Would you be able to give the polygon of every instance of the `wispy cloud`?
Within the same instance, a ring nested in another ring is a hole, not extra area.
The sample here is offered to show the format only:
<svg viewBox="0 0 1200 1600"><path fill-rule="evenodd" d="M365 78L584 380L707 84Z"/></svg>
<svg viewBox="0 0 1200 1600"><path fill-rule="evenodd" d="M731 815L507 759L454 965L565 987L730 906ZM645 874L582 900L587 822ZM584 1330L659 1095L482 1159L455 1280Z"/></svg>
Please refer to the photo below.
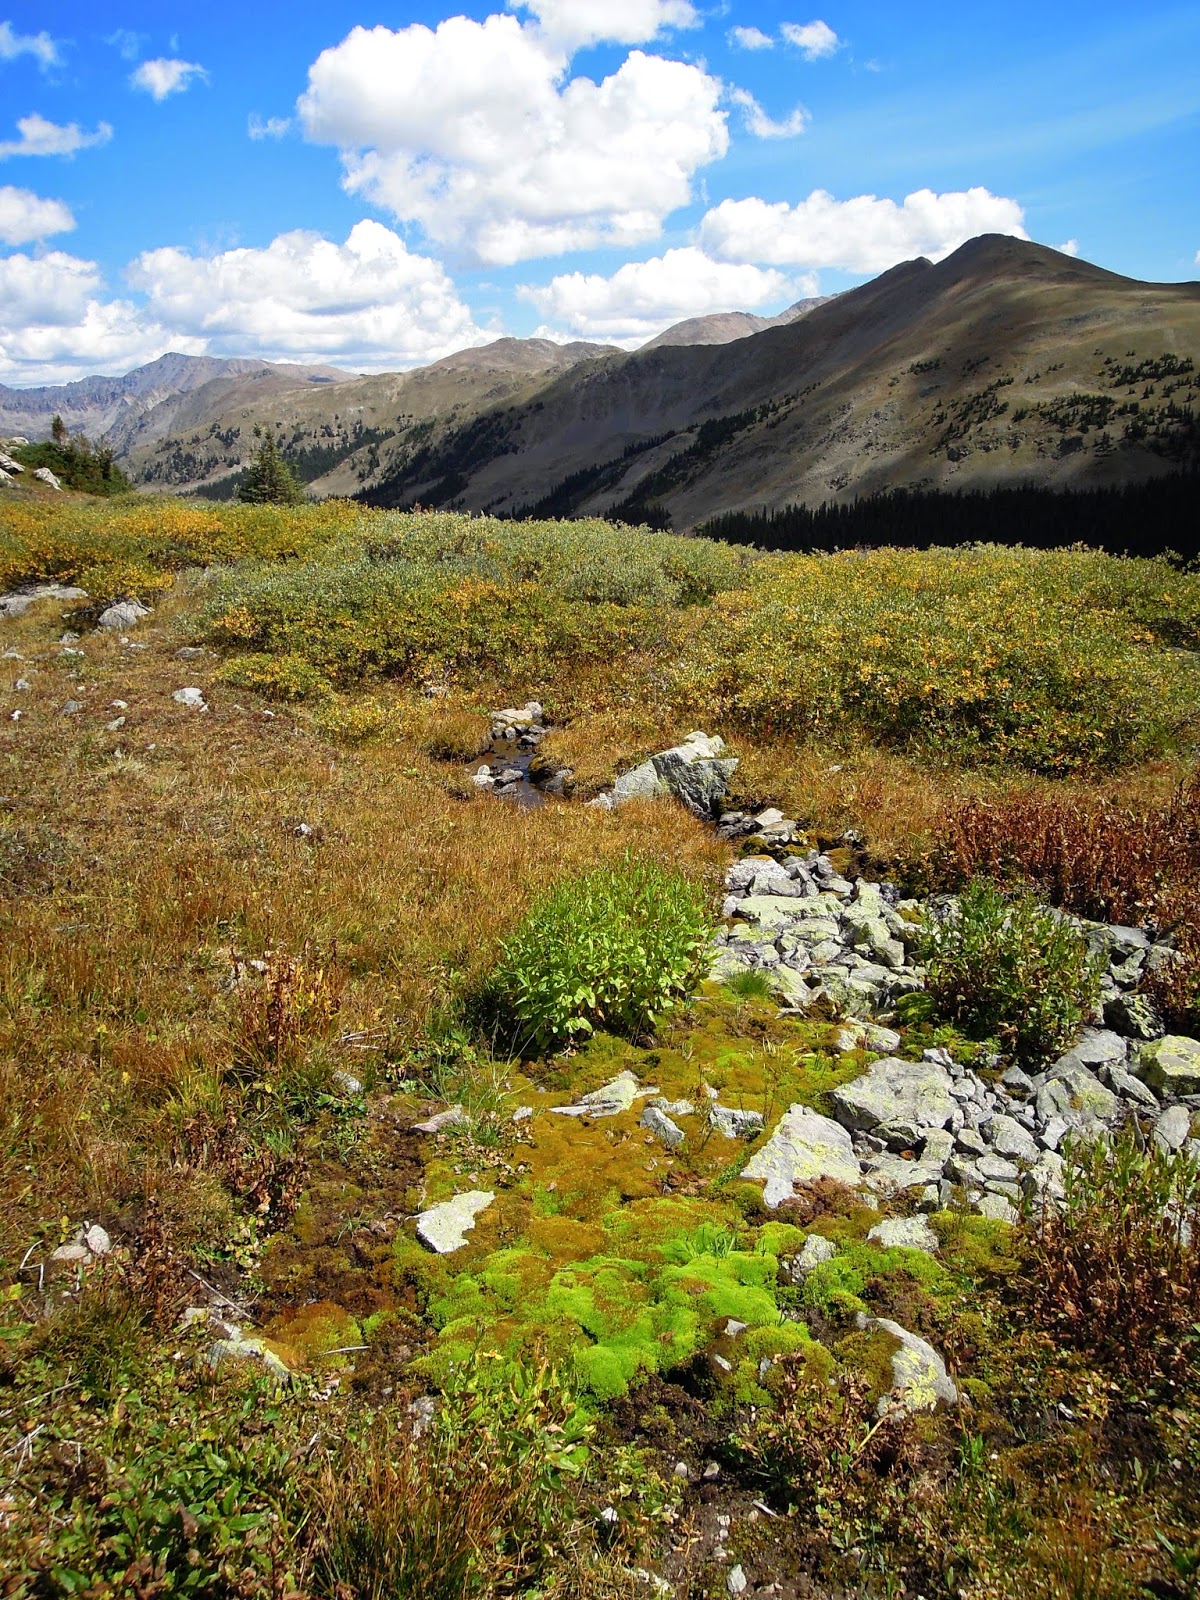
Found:
<svg viewBox="0 0 1200 1600"><path fill-rule="evenodd" d="M10 21L2 21L0 25L0 60L11 60L23 55L30 55L36 58L43 70L58 63L59 58L57 46L48 33L43 31L35 35L23 35L15 32Z"/></svg>
<svg viewBox="0 0 1200 1600"><path fill-rule="evenodd" d="M810 114L802 107L797 107L784 121L776 121L769 117L752 93L742 88L735 88L730 91L730 99L741 110L745 127L755 138L774 139L796 137L804 132L810 119Z"/></svg>
<svg viewBox="0 0 1200 1600"><path fill-rule="evenodd" d="M727 37L730 44L738 48L753 51L769 50L775 46L772 37L755 26L736 26L729 30Z"/></svg>
<svg viewBox="0 0 1200 1600"><path fill-rule="evenodd" d="M118 29L104 38L104 43L116 49L124 60L133 61L137 59L146 36L129 29Z"/></svg>
<svg viewBox="0 0 1200 1600"><path fill-rule="evenodd" d="M818 19L806 24L783 23L780 32L786 42L798 48L809 62L835 54L841 43L836 32L824 21Z"/></svg>
<svg viewBox="0 0 1200 1600"><path fill-rule="evenodd" d="M264 120L256 114L251 114L248 120L248 135L253 140L280 139L290 130L292 123L290 118L271 117Z"/></svg>
<svg viewBox="0 0 1200 1600"><path fill-rule="evenodd" d="M207 71L198 64L172 58L155 58L142 63L130 76L131 85L150 94L159 103L173 93L186 91L195 77L207 81Z"/></svg>
<svg viewBox="0 0 1200 1600"><path fill-rule="evenodd" d="M0 159L16 156L71 156L83 149L105 144L112 138L113 128L102 121L92 133L85 133L77 123L58 125L36 113L16 120L20 139L0 142Z"/></svg>

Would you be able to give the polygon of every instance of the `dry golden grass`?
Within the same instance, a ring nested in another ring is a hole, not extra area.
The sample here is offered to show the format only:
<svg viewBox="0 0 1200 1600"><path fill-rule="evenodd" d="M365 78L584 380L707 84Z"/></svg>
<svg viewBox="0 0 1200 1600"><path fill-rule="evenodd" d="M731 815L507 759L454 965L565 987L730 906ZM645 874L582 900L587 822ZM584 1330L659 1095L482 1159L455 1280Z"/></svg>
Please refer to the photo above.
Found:
<svg viewBox="0 0 1200 1600"><path fill-rule="evenodd" d="M0 1111L7 1134L0 1160L4 1256L19 1258L35 1228L170 1188L181 1167L195 1168L196 1203L217 1204L192 1144L198 1117L217 1127L230 1094L225 1078L242 1036L238 962L281 951L336 970L342 991L336 1029L323 1046L324 1064L363 1071L363 1054L338 1056L337 1038L369 1031L395 1052L419 1037L432 1009L468 988L493 960L499 940L546 884L634 850L674 861L717 880L724 847L672 804L631 807L616 815L564 803L525 813L486 797L450 798L446 782L456 771L420 748L466 742L485 719L465 705L396 700L387 735L355 747L334 743L285 710L274 714L215 680L216 658L177 662L173 626L181 602L166 604L130 650L108 635L88 634L82 659L57 653L62 622L54 607L38 606L4 635L28 660L3 662L0 699L25 715L0 724ZM170 693L186 683L202 687L211 707L204 713L175 706ZM115 699L128 702L124 727L109 733ZM79 715L60 715L69 697L84 703ZM33 685L25 694L10 687L22 673Z"/></svg>

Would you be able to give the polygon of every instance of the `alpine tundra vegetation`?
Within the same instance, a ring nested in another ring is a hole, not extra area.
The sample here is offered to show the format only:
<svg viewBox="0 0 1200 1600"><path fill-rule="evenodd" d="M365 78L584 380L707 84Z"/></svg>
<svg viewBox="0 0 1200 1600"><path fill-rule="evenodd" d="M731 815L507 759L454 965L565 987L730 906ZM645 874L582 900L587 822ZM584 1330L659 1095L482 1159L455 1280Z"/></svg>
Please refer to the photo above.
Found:
<svg viewBox="0 0 1200 1600"><path fill-rule="evenodd" d="M1179 561L994 546L788 556L642 528L320 506L88 498L47 489L12 496L0 527L0 1121L0 1580L8 1597L608 1597L645 1595L1185 1597L1200 1574L1200 575Z"/></svg>

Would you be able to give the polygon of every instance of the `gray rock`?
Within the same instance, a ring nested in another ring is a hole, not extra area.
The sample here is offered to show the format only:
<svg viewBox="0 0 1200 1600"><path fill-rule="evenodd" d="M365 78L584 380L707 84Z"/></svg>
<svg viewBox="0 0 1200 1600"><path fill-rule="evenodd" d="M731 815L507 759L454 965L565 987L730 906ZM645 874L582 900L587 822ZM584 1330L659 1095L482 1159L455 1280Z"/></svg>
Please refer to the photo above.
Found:
<svg viewBox="0 0 1200 1600"><path fill-rule="evenodd" d="M1144 1081L1160 1092L1175 1097L1200 1093L1200 1041L1184 1036L1167 1036L1142 1045L1135 1070Z"/></svg>
<svg viewBox="0 0 1200 1600"><path fill-rule="evenodd" d="M1027 1129L1013 1118L1005 1115L994 1116L988 1126L988 1137L997 1155L1028 1163L1036 1162L1039 1153L1037 1142Z"/></svg>
<svg viewBox="0 0 1200 1600"><path fill-rule="evenodd" d="M1121 1098L1132 1101L1148 1110L1158 1110L1158 1100L1152 1089L1127 1071L1118 1067L1112 1067L1106 1070L1109 1085Z"/></svg>
<svg viewBox="0 0 1200 1600"><path fill-rule="evenodd" d="M151 615L151 610L135 599L129 599L109 606L101 614L98 620L98 627L105 630L124 631L134 627L143 619Z"/></svg>
<svg viewBox="0 0 1200 1600"><path fill-rule="evenodd" d="M940 1183L949 1162L953 1160L954 1136L941 1130L933 1130L927 1136L919 1156L914 1159L891 1152L882 1153L869 1160L864 1171L864 1181L874 1191L883 1196L914 1190L922 1190Z"/></svg>
<svg viewBox="0 0 1200 1600"><path fill-rule="evenodd" d="M672 794L698 816L715 818L720 812L730 780L738 764L735 758L723 758L724 741L697 732L689 735L684 743L654 756L637 768L618 777L612 790L612 801L618 805L628 800Z"/></svg>
<svg viewBox="0 0 1200 1600"><path fill-rule="evenodd" d="M433 1135L451 1127L466 1125L469 1119L461 1104L455 1104L443 1112L437 1113L421 1122L413 1125L412 1131Z"/></svg>
<svg viewBox="0 0 1200 1600"><path fill-rule="evenodd" d="M85 1232L83 1242L90 1254L95 1257L99 1257L109 1254L112 1249L111 1239L107 1231L99 1224L92 1224Z"/></svg>
<svg viewBox="0 0 1200 1600"><path fill-rule="evenodd" d="M1055 1067L1076 1064L1094 1069L1100 1066L1123 1062L1127 1054L1127 1042L1114 1032L1104 1029L1086 1028L1082 1033L1076 1044L1055 1062Z"/></svg>
<svg viewBox="0 0 1200 1600"><path fill-rule="evenodd" d="M583 1096L576 1105L549 1108L555 1114L573 1116L607 1117L617 1115L629 1110L637 1099L644 1095L658 1094L656 1089L640 1090L639 1081L633 1072L627 1069L599 1088Z"/></svg>
<svg viewBox="0 0 1200 1600"><path fill-rule="evenodd" d="M1044 1126L1056 1115L1065 1116L1073 1112L1079 1113L1084 1128L1113 1123L1119 1112L1119 1103L1116 1098L1087 1067L1064 1057L1052 1070L1045 1084L1038 1090L1036 1104L1038 1123Z"/></svg>
<svg viewBox="0 0 1200 1600"><path fill-rule="evenodd" d="M745 1573L741 1565L737 1563L728 1573L726 1579L726 1590L731 1596L742 1595L748 1587L748 1581Z"/></svg>
<svg viewBox="0 0 1200 1600"><path fill-rule="evenodd" d="M709 1116L712 1124L724 1137L732 1139L754 1139L764 1128L764 1118L761 1112L726 1107L714 1102L709 1109Z"/></svg>
<svg viewBox="0 0 1200 1600"><path fill-rule="evenodd" d="M1104 1003L1104 1019L1107 1027L1128 1038L1141 1041L1149 1041L1162 1036L1165 1030L1161 1018L1150 1000L1141 994L1120 994Z"/></svg>
<svg viewBox="0 0 1200 1600"><path fill-rule="evenodd" d="M48 467L43 466L34 469L32 474L33 478L45 484L53 490L61 492L62 486L58 478Z"/></svg>
<svg viewBox="0 0 1200 1600"><path fill-rule="evenodd" d="M940 1405L957 1405L959 1393L947 1372L944 1360L927 1342L889 1319L871 1317L859 1312L856 1326L867 1332L882 1331L898 1342L899 1347L892 1356L893 1387L891 1393L880 1400L878 1410L880 1417L897 1408L911 1414L935 1409Z"/></svg>
<svg viewBox="0 0 1200 1600"><path fill-rule="evenodd" d="M1156 1123L1154 1132L1156 1141L1168 1152L1173 1153L1181 1150L1190 1136L1191 1124L1191 1115L1187 1108L1176 1104L1164 1111Z"/></svg>
<svg viewBox="0 0 1200 1600"><path fill-rule="evenodd" d="M810 1233L799 1253L788 1260L784 1265L792 1283L803 1284L815 1269L833 1259L837 1252L836 1245L831 1241L819 1235Z"/></svg>
<svg viewBox="0 0 1200 1600"><path fill-rule="evenodd" d="M860 1180L860 1167L848 1132L837 1123L802 1105L793 1105L782 1118L768 1140L752 1157L743 1170L742 1178L764 1182L764 1203L771 1210L792 1196L796 1184L827 1177L854 1187Z"/></svg>
<svg viewBox="0 0 1200 1600"><path fill-rule="evenodd" d="M684 1143L685 1134L660 1106L650 1105L645 1108L640 1119L640 1125L645 1128L667 1148L673 1149Z"/></svg>
<svg viewBox="0 0 1200 1600"><path fill-rule="evenodd" d="M956 1149L970 1157L976 1158L987 1153L988 1146L978 1130L969 1127L965 1127L956 1134Z"/></svg>
<svg viewBox="0 0 1200 1600"><path fill-rule="evenodd" d="M851 1129L868 1130L884 1124L895 1130L910 1130L914 1142L930 1129L943 1128L950 1122L956 1104L951 1094L952 1079L944 1067L931 1062L913 1062L887 1057L873 1063L865 1075L832 1091L830 1096L838 1120Z"/></svg>
<svg viewBox="0 0 1200 1600"><path fill-rule="evenodd" d="M427 1247L439 1254L453 1253L466 1245L468 1232L473 1230L477 1216L494 1202L495 1196L492 1191L469 1191L426 1210L417 1217L417 1235Z"/></svg>
<svg viewBox="0 0 1200 1600"><path fill-rule="evenodd" d="M60 711L60 715L65 716L78 715L84 708L82 702L72 699L64 703Z"/></svg>
<svg viewBox="0 0 1200 1600"><path fill-rule="evenodd" d="M989 1193L982 1196L978 1202L976 1208L979 1214L989 1219L1015 1224L1019 1221L1019 1211L1009 1198L993 1193Z"/></svg>
<svg viewBox="0 0 1200 1600"><path fill-rule="evenodd" d="M292 1374L282 1359L259 1338L240 1336L215 1341L208 1351L208 1364L216 1369L228 1360L242 1361L258 1361L276 1378L290 1382Z"/></svg>
<svg viewBox="0 0 1200 1600"><path fill-rule="evenodd" d="M904 1248L917 1250L931 1254L936 1253L939 1247L938 1237L923 1216L888 1218L873 1226L867 1233L867 1239L878 1244L883 1248Z"/></svg>

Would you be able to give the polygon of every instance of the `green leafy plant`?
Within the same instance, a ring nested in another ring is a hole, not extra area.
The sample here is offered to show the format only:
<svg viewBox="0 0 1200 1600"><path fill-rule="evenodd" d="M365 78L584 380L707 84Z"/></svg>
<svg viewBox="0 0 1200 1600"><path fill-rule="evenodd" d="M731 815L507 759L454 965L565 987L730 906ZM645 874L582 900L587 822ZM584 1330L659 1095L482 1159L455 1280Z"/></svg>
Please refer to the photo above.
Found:
<svg viewBox="0 0 1200 1600"><path fill-rule="evenodd" d="M662 1015L696 986L702 975L712 924L708 895L698 883L653 862L627 858L619 867L599 870L560 885L534 906L503 949L503 957L491 981L489 998L503 1027L509 1028L518 1047L541 1052L560 1048L599 1029L635 1038L648 1034Z"/></svg>
<svg viewBox="0 0 1200 1600"><path fill-rule="evenodd" d="M969 882L949 916L928 922L920 949L927 971L927 987L941 1015L976 1038L995 1037L1015 1060L1035 1063L1067 1047L1097 1001L1101 973L1080 932L1060 915L1027 894L1008 895L988 879Z"/></svg>

